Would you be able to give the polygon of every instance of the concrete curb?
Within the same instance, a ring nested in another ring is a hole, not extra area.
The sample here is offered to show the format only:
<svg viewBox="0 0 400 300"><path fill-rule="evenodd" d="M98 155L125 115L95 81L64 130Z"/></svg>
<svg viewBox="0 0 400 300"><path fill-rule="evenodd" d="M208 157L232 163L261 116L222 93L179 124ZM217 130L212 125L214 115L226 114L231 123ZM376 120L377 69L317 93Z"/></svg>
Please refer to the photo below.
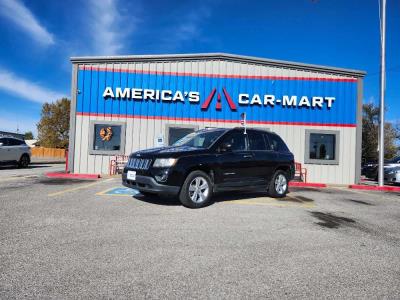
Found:
<svg viewBox="0 0 400 300"><path fill-rule="evenodd" d="M326 184L320 183L314 183L296 182L289 182L289 186L292 187L303 187L320 188L326 188L327 186Z"/></svg>
<svg viewBox="0 0 400 300"><path fill-rule="evenodd" d="M45 176L49 178L59 178L78 179L97 179L101 178L100 174L73 174L69 173L53 172L47 172L49 173L45 173Z"/></svg>
<svg viewBox="0 0 400 300"><path fill-rule="evenodd" d="M378 186L364 185L359 185L355 184L353 185L349 185L348 188L353 189L364 190L381 191L396 192L400 192L400 187L390 186L381 186L383 187Z"/></svg>

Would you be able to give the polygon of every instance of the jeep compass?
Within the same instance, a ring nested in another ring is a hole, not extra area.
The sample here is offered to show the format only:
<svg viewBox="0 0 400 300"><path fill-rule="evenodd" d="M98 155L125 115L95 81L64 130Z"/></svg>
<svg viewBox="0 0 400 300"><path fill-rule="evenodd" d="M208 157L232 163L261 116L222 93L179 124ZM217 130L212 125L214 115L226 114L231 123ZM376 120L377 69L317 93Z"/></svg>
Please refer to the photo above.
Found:
<svg viewBox="0 0 400 300"><path fill-rule="evenodd" d="M169 147L154 148L140 151L131 154L122 174L122 185L139 190L143 195L153 194L178 196L182 204L187 207L194 208L204 207L210 203L213 193L226 191L256 189L264 189L273 197L284 197L288 191L288 184L294 175L294 157L282 139L276 134L265 130L237 128L230 129L222 128L200 130L187 135Z"/></svg>

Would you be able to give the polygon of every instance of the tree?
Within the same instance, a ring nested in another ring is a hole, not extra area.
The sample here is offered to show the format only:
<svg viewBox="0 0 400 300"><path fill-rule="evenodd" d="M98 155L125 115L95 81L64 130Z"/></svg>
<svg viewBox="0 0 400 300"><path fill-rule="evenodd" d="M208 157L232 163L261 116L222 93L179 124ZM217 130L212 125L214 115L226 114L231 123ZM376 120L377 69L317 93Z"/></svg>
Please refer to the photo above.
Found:
<svg viewBox="0 0 400 300"><path fill-rule="evenodd" d="M70 108L70 100L66 98L62 98L54 103L44 103L42 107L41 115L41 119L37 126L38 130L38 136L39 144L44 147L55 148L68 148L69 136Z"/></svg>
<svg viewBox="0 0 400 300"><path fill-rule="evenodd" d="M371 161L378 160L378 143L379 121L379 108L372 103L368 103L363 105L362 135L362 159L365 161ZM384 129L385 133L384 141L385 153L385 159L391 159L396 155L398 151L398 147L396 141L400 136L400 126L397 125L396 127L391 123L385 123Z"/></svg>
<svg viewBox="0 0 400 300"><path fill-rule="evenodd" d="M26 133L25 131L24 138L26 140L30 140L34 139L33 133L31 131L27 131Z"/></svg>

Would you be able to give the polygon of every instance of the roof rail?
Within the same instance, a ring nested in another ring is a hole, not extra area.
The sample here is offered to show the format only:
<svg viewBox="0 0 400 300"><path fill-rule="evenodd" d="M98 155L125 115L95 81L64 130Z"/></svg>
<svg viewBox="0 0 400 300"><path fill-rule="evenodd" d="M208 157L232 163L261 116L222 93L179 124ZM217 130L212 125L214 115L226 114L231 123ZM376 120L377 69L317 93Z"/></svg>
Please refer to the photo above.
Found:
<svg viewBox="0 0 400 300"><path fill-rule="evenodd" d="M0 138L11 138L21 140L23 141L25 139L21 138L20 138L10 134L1 134L0 132Z"/></svg>

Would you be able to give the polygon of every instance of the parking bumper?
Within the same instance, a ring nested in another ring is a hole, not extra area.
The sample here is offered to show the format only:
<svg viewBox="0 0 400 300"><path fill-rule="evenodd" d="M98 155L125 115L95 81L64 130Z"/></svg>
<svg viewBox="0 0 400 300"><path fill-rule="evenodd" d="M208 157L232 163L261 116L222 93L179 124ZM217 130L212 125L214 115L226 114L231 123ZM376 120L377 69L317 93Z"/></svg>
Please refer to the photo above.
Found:
<svg viewBox="0 0 400 300"><path fill-rule="evenodd" d="M179 186L175 186L165 185L158 183L154 178L146 176L136 175L136 180L128 180L126 177L126 173L122 173L122 184L127 187L141 191L153 193L156 193L172 195L177 195L179 192L180 188Z"/></svg>

